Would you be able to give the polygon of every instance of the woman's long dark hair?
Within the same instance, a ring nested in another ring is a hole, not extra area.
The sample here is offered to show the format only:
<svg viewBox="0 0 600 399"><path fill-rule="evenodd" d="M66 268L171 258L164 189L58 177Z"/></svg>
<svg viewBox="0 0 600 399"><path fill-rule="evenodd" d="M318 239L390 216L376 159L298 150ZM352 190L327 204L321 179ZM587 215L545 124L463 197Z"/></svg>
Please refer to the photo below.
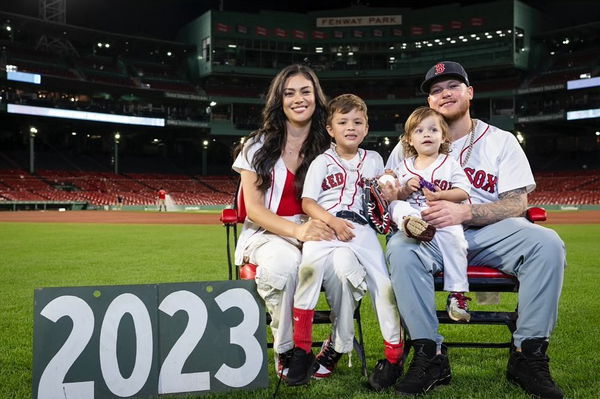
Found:
<svg viewBox="0 0 600 399"><path fill-rule="evenodd" d="M301 195L305 176L309 166L316 156L324 152L330 146L330 139L325 129L326 119L326 99L316 75L309 67L302 65L290 65L279 72L271 82L266 99L266 103L262 113L262 126L257 130L252 132L247 139L259 140L264 139L263 145L255 154L252 165L257 173L257 187L264 193L271 185L271 172L276 162L280 158L286 142L286 116L283 110L283 102L284 86L287 79L295 75L302 75L311 81L314 87L315 109L311 119L310 131L301 148L300 153L302 160L296 172L296 178L295 182L298 196ZM234 159L244 147L242 143L234 150Z"/></svg>

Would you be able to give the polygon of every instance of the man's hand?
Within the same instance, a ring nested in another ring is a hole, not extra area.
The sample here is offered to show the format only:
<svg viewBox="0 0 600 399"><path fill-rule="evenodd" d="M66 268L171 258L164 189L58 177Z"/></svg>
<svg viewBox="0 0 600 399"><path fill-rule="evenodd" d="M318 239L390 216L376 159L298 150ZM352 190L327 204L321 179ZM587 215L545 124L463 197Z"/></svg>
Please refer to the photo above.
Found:
<svg viewBox="0 0 600 399"><path fill-rule="evenodd" d="M471 219L471 207L467 204L458 204L444 200L428 201L429 208L424 210L421 214L423 219L424 220L437 228L441 228L460 224Z"/></svg>

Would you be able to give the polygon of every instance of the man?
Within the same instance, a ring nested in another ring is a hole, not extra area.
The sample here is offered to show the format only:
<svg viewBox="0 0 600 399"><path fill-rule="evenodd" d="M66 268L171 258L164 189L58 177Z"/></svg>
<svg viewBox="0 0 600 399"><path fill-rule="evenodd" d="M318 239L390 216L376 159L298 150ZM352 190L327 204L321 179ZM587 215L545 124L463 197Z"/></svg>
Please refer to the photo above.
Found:
<svg viewBox="0 0 600 399"><path fill-rule="evenodd" d="M458 204L447 201L430 201L428 209L422 212L423 220L438 228L463 223L469 248L468 255L469 265L487 265L518 277L520 284L517 328L513 335L514 341L507 368L507 378L535 397L546 398L563 398L563 394L551 378L546 351L550 334L556 323L564 269L566 265L564 244L554 231L529 222L522 217L527 207L527 194L535 188L533 176L525 155L514 136L482 121L471 119L469 110L474 90L463 67L455 62L445 61L437 64L428 71L421 88L428 96L429 106L444 115L450 127L449 139L452 143L452 154L460 163L472 184L470 204ZM448 355L440 349L443 338L438 332L438 322L435 311L434 276L443 270L442 256L436 245L409 239L400 231L389 240L387 253L393 285L400 312L415 348L414 358L405 376L396 386L396 392L406 395L424 394L437 385L450 383L451 373ZM386 167L393 170L402 158L401 148L397 146L392 153Z"/></svg>
<svg viewBox="0 0 600 399"><path fill-rule="evenodd" d="M160 188L157 193L158 197L158 210L159 212L164 208L165 213L167 211L166 202L167 191L161 187Z"/></svg>

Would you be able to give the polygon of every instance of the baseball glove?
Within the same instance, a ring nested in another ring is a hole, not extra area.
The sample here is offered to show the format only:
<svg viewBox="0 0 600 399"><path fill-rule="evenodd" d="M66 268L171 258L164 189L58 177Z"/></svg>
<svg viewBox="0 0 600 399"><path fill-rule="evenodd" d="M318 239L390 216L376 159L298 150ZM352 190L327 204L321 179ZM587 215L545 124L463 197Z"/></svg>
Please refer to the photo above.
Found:
<svg viewBox="0 0 600 399"><path fill-rule="evenodd" d="M405 233L408 237L427 242L432 240L436 232L436 228L421 219L417 217L411 216L406 216L403 220L403 229Z"/></svg>
<svg viewBox="0 0 600 399"><path fill-rule="evenodd" d="M364 213L371 227L375 229L380 234L386 234L397 231L397 227L393 221L388 210L388 203L382 196L377 179L373 178L363 178L364 189L363 192L363 207Z"/></svg>

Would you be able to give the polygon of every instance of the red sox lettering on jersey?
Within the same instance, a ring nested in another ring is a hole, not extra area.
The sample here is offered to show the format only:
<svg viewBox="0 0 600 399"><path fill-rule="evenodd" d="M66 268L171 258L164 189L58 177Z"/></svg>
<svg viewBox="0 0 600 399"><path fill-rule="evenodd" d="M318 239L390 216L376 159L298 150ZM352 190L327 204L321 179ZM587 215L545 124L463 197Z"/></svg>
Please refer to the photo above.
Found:
<svg viewBox="0 0 600 399"><path fill-rule="evenodd" d="M470 182L474 188L483 190L493 194L497 191L497 187L498 177L490 173L487 173L483 170L476 170L469 167L465 167L464 170Z"/></svg>

